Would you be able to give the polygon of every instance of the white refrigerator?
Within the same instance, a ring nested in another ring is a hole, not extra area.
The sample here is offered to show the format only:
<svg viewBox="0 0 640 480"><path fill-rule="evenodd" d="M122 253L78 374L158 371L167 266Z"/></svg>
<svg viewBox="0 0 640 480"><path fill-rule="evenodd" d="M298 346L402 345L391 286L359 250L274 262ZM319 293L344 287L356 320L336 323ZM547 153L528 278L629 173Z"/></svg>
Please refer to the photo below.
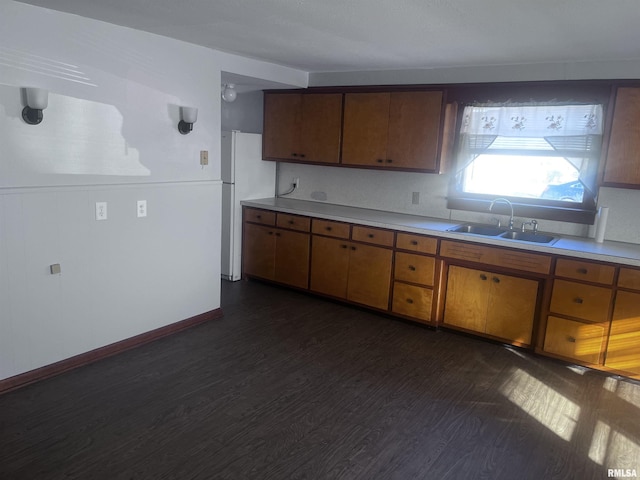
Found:
<svg viewBox="0 0 640 480"><path fill-rule="evenodd" d="M224 279L236 281L241 279L242 225L242 209L240 204L242 200L271 197L275 196L276 172L276 162L262 161L262 135L258 134L244 133L237 131L223 131L221 146L222 204L221 274Z"/></svg>

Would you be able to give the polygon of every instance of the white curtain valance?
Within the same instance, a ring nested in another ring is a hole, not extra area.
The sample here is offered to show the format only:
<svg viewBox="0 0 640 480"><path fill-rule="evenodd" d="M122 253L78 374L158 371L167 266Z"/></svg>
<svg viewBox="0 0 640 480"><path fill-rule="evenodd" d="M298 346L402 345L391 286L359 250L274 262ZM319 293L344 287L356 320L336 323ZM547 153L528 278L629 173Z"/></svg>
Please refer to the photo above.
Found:
<svg viewBox="0 0 640 480"><path fill-rule="evenodd" d="M539 137L589 135L601 135L603 130L603 110L602 105L537 105L535 106L467 106L464 110L461 133L472 135L488 135L514 137Z"/></svg>

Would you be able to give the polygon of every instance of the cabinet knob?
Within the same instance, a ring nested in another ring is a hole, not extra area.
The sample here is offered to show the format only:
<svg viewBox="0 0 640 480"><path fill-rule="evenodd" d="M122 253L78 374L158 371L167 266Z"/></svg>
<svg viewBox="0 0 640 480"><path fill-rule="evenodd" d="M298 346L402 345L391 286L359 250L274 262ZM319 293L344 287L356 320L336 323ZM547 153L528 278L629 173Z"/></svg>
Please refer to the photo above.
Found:
<svg viewBox="0 0 640 480"><path fill-rule="evenodd" d="M416 267L412 265L409 265L408 268L411 271L416 271Z"/></svg>
<svg viewBox="0 0 640 480"><path fill-rule="evenodd" d="M307 156L305 154L301 154L299 155L301 158L305 158Z"/></svg>
<svg viewBox="0 0 640 480"><path fill-rule="evenodd" d="M278 237L279 237L282 235L279 233L274 234Z"/></svg>
<svg viewBox="0 0 640 480"><path fill-rule="evenodd" d="M260 215L256 215L257 220L258 219L261 219L263 217Z"/></svg>
<svg viewBox="0 0 640 480"><path fill-rule="evenodd" d="M576 341L576 338L572 336L567 336L567 341L573 343L577 342Z"/></svg>
<svg viewBox="0 0 640 480"><path fill-rule="evenodd" d="M356 247L352 246L351 249L353 251L357 250L356 249Z"/></svg>
<svg viewBox="0 0 640 480"><path fill-rule="evenodd" d="M418 245L418 241L414 240L413 239L410 243L415 246Z"/></svg>
<svg viewBox="0 0 640 480"><path fill-rule="evenodd" d="M291 225L294 225L295 223L295 221L293 220L289 220L289 222L287 222Z"/></svg>
<svg viewBox="0 0 640 480"><path fill-rule="evenodd" d="M484 281L487 280L487 276L483 274L480 274L480 279Z"/></svg>
<svg viewBox="0 0 640 480"><path fill-rule="evenodd" d="M500 283L500 279L497 277L493 277L492 280L495 283Z"/></svg>
<svg viewBox="0 0 640 480"><path fill-rule="evenodd" d="M588 272L589 271L585 268L578 268L577 271L578 273L583 274L587 274Z"/></svg>
<svg viewBox="0 0 640 480"><path fill-rule="evenodd" d="M328 226L324 228L328 231L331 231L332 229L332 227L330 226Z"/></svg>
<svg viewBox="0 0 640 480"><path fill-rule="evenodd" d="M274 232L270 231L269 230L268 235L273 235L273 233Z"/></svg>
<svg viewBox="0 0 640 480"><path fill-rule="evenodd" d="M382 159L377 159L376 161L379 163L383 163L385 161Z"/></svg>
<svg viewBox="0 0 640 480"><path fill-rule="evenodd" d="M391 163L394 161L391 159L386 159L386 163Z"/></svg>
<svg viewBox="0 0 640 480"><path fill-rule="evenodd" d="M581 304L583 303L583 299L579 297L576 297L574 300L575 303L577 304Z"/></svg>
<svg viewBox="0 0 640 480"><path fill-rule="evenodd" d="M374 234L370 234L372 233L368 234L368 238L374 238Z"/></svg>
<svg viewBox="0 0 640 480"><path fill-rule="evenodd" d="M405 300L407 301L406 302L410 304L412 304L415 302L410 298L409 298Z"/></svg>
<svg viewBox="0 0 640 480"><path fill-rule="evenodd" d="M290 154L294 157L297 157L298 155L298 154L294 152L295 153Z"/></svg>
<svg viewBox="0 0 640 480"><path fill-rule="evenodd" d="M347 249L348 247L348 246L343 244L339 246L342 247L340 248Z"/></svg>

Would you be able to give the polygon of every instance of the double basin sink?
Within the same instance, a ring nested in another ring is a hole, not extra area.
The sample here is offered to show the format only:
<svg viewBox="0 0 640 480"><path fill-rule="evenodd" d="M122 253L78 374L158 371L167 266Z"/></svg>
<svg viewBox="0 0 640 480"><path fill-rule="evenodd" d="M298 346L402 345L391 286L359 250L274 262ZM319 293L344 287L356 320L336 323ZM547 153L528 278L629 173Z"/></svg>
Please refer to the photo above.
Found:
<svg viewBox="0 0 640 480"><path fill-rule="evenodd" d="M550 244L558 238L553 236L531 232L523 232L490 225L474 224L463 224L450 229L447 231L489 237L493 237L524 242L543 244Z"/></svg>

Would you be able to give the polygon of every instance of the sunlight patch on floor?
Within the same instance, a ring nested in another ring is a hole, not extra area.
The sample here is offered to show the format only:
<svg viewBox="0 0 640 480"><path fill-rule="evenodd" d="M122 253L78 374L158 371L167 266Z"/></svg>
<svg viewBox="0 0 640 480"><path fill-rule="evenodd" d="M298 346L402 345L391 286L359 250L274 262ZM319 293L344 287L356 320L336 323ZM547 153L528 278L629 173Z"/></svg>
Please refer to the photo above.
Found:
<svg viewBox="0 0 640 480"><path fill-rule="evenodd" d="M574 432L580 412L579 406L521 369L516 369L505 383L501 386L501 393L512 402L547 428L564 440L570 441Z"/></svg>

